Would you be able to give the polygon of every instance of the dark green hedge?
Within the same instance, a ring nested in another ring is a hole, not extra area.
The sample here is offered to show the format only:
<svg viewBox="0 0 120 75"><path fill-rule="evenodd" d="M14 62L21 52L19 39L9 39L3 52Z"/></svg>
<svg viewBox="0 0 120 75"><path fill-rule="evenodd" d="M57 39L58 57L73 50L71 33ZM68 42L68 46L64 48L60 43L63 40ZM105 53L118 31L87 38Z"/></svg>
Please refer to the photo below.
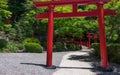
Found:
<svg viewBox="0 0 120 75"><path fill-rule="evenodd" d="M95 59L100 59L100 44L98 43L94 43L90 46L93 48L94 48L94 49L91 54Z"/></svg>
<svg viewBox="0 0 120 75"><path fill-rule="evenodd" d="M78 45L72 44L68 44L67 47L68 52L69 51L73 51L80 50L82 48Z"/></svg>
<svg viewBox="0 0 120 75"><path fill-rule="evenodd" d="M109 60L113 62L118 63L120 64L120 44L110 44L107 46L108 52Z"/></svg>
<svg viewBox="0 0 120 75"><path fill-rule="evenodd" d="M120 44L107 44L108 55L109 61L120 64ZM94 43L93 45L92 43L92 48L94 48L94 49L91 54L95 59L100 59L100 44L98 43Z"/></svg>
<svg viewBox="0 0 120 75"><path fill-rule="evenodd" d="M4 39L0 39L0 49L4 48L5 47L6 47L8 42Z"/></svg>
<svg viewBox="0 0 120 75"><path fill-rule="evenodd" d="M73 51L80 50L82 48L78 45L72 44L68 44L61 42L55 42L54 47L54 51L58 52L63 51Z"/></svg>
<svg viewBox="0 0 120 75"><path fill-rule="evenodd" d="M55 42L54 45L54 49L52 49L56 52L66 51L67 49L66 44L62 42Z"/></svg>

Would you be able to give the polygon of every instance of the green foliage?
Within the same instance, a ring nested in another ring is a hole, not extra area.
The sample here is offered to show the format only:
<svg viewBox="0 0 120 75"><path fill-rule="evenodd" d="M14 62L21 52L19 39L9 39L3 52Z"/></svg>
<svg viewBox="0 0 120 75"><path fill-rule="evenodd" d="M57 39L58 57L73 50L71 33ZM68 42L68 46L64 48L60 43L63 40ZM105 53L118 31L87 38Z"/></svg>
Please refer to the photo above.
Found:
<svg viewBox="0 0 120 75"><path fill-rule="evenodd" d="M68 44L67 47L68 52L69 51L73 51L80 50L82 48L78 45L72 44Z"/></svg>
<svg viewBox="0 0 120 75"><path fill-rule="evenodd" d="M0 49L1 49L7 46L7 41L4 39L0 39Z"/></svg>
<svg viewBox="0 0 120 75"><path fill-rule="evenodd" d="M55 42L54 49L55 53L56 52L66 51L67 50L66 45L65 43L61 42Z"/></svg>
<svg viewBox="0 0 120 75"><path fill-rule="evenodd" d="M24 41L24 43L36 43L40 44L40 41L38 39L34 38L26 38Z"/></svg>
<svg viewBox="0 0 120 75"><path fill-rule="evenodd" d="M78 45L72 44L67 44L63 42L55 42L54 49L55 52L68 51L73 51L80 50L82 48Z"/></svg>
<svg viewBox="0 0 120 75"><path fill-rule="evenodd" d="M0 52L5 53L15 53L19 50L24 50L24 45L19 43L19 44L12 42L8 42L5 47L4 45L2 49L0 49ZM1 47L2 45L3 44L0 45Z"/></svg>
<svg viewBox="0 0 120 75"><path fill-rule="evenodd" d="M109 61L120 64L120 59L119 61L120 55L120 44L107 44L108 55ZM100 46L99 45L101 44L97 43L93 43L95 44L92 44L92 48L94 48L94 49L91 54L95 59L100 59Z"/></svg>
<svg viewBox="0 0 120 75"><path fill-rule="evenodd" d="M76 50L75 47L75 45L74 44L71 44L67 45L68 50L72 51Z"/></svg>
<svg viewBox="0 0 120 75"><path fill-rule="evenodd" d="M4 26L4 30L6 33L10 32L10 31L12 27L12 25L10 24L5 24Z"/></svg>
<svg viewBox="0 0 120 75"><path fill-rule="evenodd" d="M0 31L3 31L4 21L6 19L11 17L12 12L11 12L7 9L8 7L7 2L8 4L7 0L0 0Z"/></svg>
<svg viewBox="0 0 120 75"><path fill-rule="evenodd" d="M57 12L72 12L72 7L70 6L58 6L60 7L56 7L54 10Z"/></svg>
<svg viewBox="0 0 120 75"><path fill-rule="evenodd" d="M8 18L11 17L11 16L12 13L6 9L8 8L7 2L8 4L7 0L0 0L0 17L2 17L0 20L0 21L4 19L4 18Z"/></svg>
<svg viewBox="0 0 120 75"><path fill-rule="evenodd" d="M11 20L14 22L17 22L19 19L22 13L23 14L25 12L25 8L23 6L23 2L24 4L25 0L11 0L13 1L9 0L8 0L9 4L9 10L13 13L12 16Z"/></svg>
<svg viewBox="0 0 120 75"><path fill-rule="evenodd" d="M17 24L16 22L14 26L14 29L16 32L13 32L14 35L15 35L15 38L16 40L20 40L24 38L25 33L24 33L23 27L21 27L19 23ZM11 31L12 32L12 31ZM17 34L16 34L17 33ZM16 34L16 35L15 34Z"/></svg>
<svg viewBox="0 0 120 75"><path fill-rule="evenodd" d="M26 43L25 46L25 50L26 52L37 53L42 53L43 49L43 48L40 44L36 43Z"/></svg>
<svg viewBox="0 0 120 75"><path fill-rule="evenodd" d="M81 50L83 48L81 46L77 45L76 46L76 50Z"/></svg>
<svg viewBox="0 0 120 75"><path fill-rule="evenodd" d="M11 17L12 12L11 14L11 12L7 10L8 6L8 4L7 0L0 0L0 16L2 16L2 18L7 18Z"/></svg>
<svg viewBox="0 0 120 75"><path fill-rule="evenodd" d="M82 20L80 19L62 19L64 20L57 19L59 20L55 20L55 33L57 36L61 36L65 37L66 34L73 37L80 38L82 37L82 33L84 32L83 28L81 28L82 24L80 24L78 20Z"/></svg>
<svg viewBox="0 0 120 75"><path fill-rule="evenodd" d="M116 16L105 17L106 23L106 31L108 42L113 43L113 42L116 43L120 43L120 37L119 39L120 35L120 25L119 27L120 23L120 20L119 22L120 16L120 9L119 11L120 7L120 0L110 0L112 1L108 3L103 7L111 9L118 11L117 12Z"/></svg>
<svg viewBox="0 0 120 75"><path fill-rule="evenodd" d="M100 59L100 44L98 43L94 43L90 46L95 49L93 50L91 55L96 59Z"/></svg>
<svg viewBox="0 0 120 75"><path fill-rule="evenodd" d="M23 44L19 43L21 44L17 44L17 46L19 50L23 50L24 48L24 44Z"/></svg>
<svg viewBox="0 0 120 75"><path fill-rule="evenodd" d="M19 48L18 48L16 43L10 42L8 42L7 47L3 50L6 52L10 52L14 53L18 51L16 50L19 50Z"/></svg>
<svg viewBox="0 0 120 75"><path fill-rule="evenodd" d="M110 61L117 63L119 63L120 65L120 44L109 44L108 47L108 54Z"/></svg>
<svg viewBox="0 0 120 75"><path fill-rule="evenodd" d="M10 40L14 40L15 39L17 34L17 30L13 28L12 27L8 34L9 41Z"/></svg>

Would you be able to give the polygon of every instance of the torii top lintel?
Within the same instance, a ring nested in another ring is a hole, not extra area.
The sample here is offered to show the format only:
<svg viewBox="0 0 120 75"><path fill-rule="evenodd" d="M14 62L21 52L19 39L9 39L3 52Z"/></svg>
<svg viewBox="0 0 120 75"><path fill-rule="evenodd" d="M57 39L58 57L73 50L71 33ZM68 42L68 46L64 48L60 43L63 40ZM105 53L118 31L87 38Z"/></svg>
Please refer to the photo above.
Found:
<svg viewBox="0 0 120 75"><path fill-rule="evenodd" d="M94 16L98 16L98 10L87 11L83 12L78 12L77 9L78 5L82 5L93 4L103 3L102 4L109 2L111 0L51 0L53 1L41 2L33 2L33 5L37 8L48 7L52 8L49 6L53 5L51 6L59 6L63 5L61 6L68 5L72 5L73 7L73 11L72 12L62 13L58 12L54 12L54 11L53 9L54 18L64 18L77 17L81 17L79 16L83 17L86 16L87 17ZM104 10L105 13L104 14L105 16L109 16L116 15L116 11L115 10L105 9ZM41 19L48 18L49 14L49 12L47 12L40 14L36 14L36 19L39 19L37 20Z"/></svg>
<svg viewBox="0 0 120 75"><path fill-rule="evenodd" d="M51 5L57 6L62 5L69 5L76 4L83 5L92 4L96 4L100 2L106 3L110 1L111 0L53 0L53 1L39 2L33 2L33 5L38 8L43 7L45 7Z"/></svg>

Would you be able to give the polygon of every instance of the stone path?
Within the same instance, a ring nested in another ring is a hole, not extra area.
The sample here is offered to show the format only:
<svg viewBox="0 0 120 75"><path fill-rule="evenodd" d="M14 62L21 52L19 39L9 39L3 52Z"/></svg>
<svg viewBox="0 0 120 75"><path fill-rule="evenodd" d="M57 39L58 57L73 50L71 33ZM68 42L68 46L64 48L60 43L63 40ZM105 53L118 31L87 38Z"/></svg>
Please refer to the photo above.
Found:
<svg viewBox="0 0 120 75"><path fill-rule="evenodd" d="M89 52L88 54L89 50L86 48L85 50L85 47L82 51L78 51L76 52L70 53L64 56L61 63L59 67L60 69L53 74L54 75L96 75L96 73L91 71L94 69L93 68L92 63L91 61L87 61L87 56L89 59Z"/></svg>
<svg viewBox="0 0 120 75"><path fill-rule="evenodd" d="M96 66L100 65L98 61L93 61L90 56L89 53L91 50L85 47L83 47L83 49L79 51L69 53L63 56L62 62L61 63L59 67L57 68L59 68L55 73L54 71L53 75L120 75L120 65L116 65L110 64L114 69L113 72L105 72L97 70Z"/></svg>

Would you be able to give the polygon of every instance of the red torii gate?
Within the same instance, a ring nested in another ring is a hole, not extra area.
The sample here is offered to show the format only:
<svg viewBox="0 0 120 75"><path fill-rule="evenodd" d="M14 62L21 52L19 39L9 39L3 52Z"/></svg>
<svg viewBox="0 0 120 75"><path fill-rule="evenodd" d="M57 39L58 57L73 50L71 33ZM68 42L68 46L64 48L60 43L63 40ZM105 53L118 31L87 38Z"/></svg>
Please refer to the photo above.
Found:
<svg viewBox="0 0 120 75"><path fill-rule="evenodd" d="M88 48L92 47L91 46L91 38L93 38L93 33L89 32L87 32L88 44Z"/></svg>
<svg viewBox="0 0 120 75"><path fill-rule="evenodd" d="M91 48L91 39L93 38L94 39L94 43L97 43L98 37L98 35L91 32L87 32L86 35L87 33L88 43L87 41L88 45L88 48Z"/></svg>
<svg viewBox="0 0 120 75"><path fill-rule="evenodd" d="M52 67L52 54L53 44L53 40L54 24L54 18L62 18L77 17L81 17L79 16L83 17L88 16L86 17L94 16L98 16L99 27L100 37L100 46L101 60L101 64L102 68L103 68L107 69L109 65L108 64L108 58L107 54L106 41L105 29L104 20L104 15L108 16L111 15L115 15L116 13L116 11L108 9L104 9L103 6L104 4L109 2L111 0L53 0L55 1L41 2L33 2L33 5L38 8L47 7L49 8L49 12L41 13L43 14L38 14L36 15L36 19L41 19L48 18L48 29L47 44L47 67ZM63 6L65 5L72 5L73 7L73 11L68 13L66 13L54 12L54 7L57 6ZM90 4L96 4L98 8L98 9L90 11L83 12L79 12L77 11L78 7L78 5L87 5Z"/></svg>

